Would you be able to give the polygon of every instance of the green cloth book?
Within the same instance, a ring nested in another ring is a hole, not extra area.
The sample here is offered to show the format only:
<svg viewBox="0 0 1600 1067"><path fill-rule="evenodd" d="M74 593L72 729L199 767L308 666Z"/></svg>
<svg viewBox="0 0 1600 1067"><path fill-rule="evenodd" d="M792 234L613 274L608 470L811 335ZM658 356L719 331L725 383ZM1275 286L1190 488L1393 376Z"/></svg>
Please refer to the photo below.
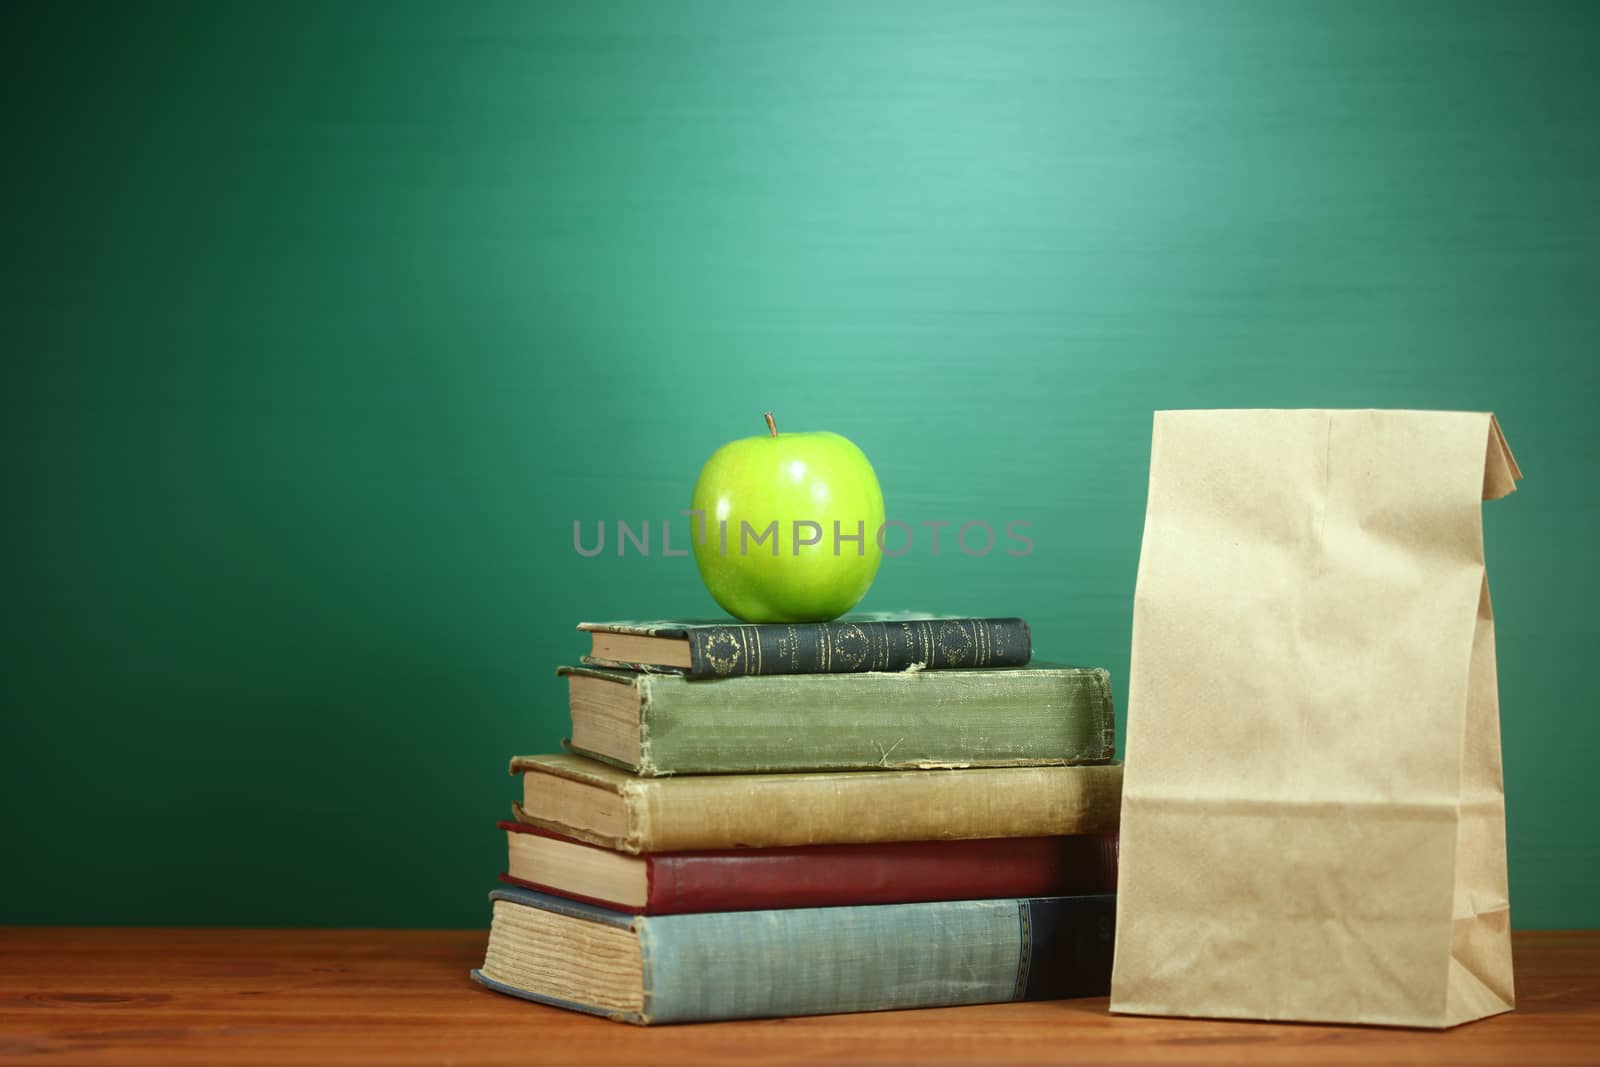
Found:
<svg viewBox="0 0 1600 1067"><path fill-rule="evenodd" d="M1033 665L1023 668L736 677L709 680L585 667L561 667L568 680L572 725L569 749L648 777L687 774L1058 765L1109 761L1115 756L1113 706L1108 672L1100 669Z"/></svg>

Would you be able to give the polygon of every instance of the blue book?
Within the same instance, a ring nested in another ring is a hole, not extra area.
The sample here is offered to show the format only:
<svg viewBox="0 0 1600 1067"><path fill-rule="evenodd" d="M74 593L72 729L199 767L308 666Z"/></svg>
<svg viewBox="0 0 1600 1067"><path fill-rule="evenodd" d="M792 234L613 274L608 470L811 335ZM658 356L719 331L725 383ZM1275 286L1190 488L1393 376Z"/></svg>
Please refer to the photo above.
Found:
<svg viewBox="0 0 1600 1067"><path fill-rule="evenodd" d="M904 1009L1108 994L1111 969L1115 894L647 916L619 912L530 890L510 888L492 892L493 921L484 965L471 976L490 989L525 999L638 1024L650 1024Z"/></svg>

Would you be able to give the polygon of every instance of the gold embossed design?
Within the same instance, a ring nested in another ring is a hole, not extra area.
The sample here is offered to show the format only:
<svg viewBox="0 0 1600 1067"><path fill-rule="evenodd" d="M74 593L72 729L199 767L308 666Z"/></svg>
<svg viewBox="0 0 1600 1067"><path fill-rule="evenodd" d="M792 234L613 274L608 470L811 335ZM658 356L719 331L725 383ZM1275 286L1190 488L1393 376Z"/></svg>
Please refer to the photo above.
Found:
<svg viewBox="0 0 1600 1067"><path fill-rule="evenodd" d="M838 628L834 649L841 662L841 667L837 668L847 671L855 671L860 669L866 661L872 650L871 642L867 635L858 625L846 624Z"/></svg>
<svg viewBox="0 0 1600 1067"><path fill-rule="evenodd" d="M717 677L728 677L737 669L744 654L743 645L737 632L733 628L719 627L709 635L704 644L704 654Z"/></svg>
<svg viewBox="0 0 1600 1067"><path fill-rule="evenodd" d="M936 640L938 649L944 658L942 666L959 667L967 664L972 657L974 650L973 636L957 622L944 622L939 625Z"/></svg>

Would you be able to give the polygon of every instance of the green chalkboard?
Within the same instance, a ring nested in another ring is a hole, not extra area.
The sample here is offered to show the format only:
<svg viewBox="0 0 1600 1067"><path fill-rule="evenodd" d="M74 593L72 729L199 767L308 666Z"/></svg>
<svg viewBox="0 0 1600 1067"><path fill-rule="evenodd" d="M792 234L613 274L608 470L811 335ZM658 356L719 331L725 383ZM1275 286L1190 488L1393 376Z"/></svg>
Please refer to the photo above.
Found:
<svg viewBox="0 0 1600 1067"><path fill-rule="evenodd" d="M3 790L7 865L0 922L483 925L511 792L506 757L554 747L563 734L564 694L553 668L582 651L578 619L713 613L689 559L574 553L572 522L676 520L704 457L775 409L784 427L844 432L874 459L893 519L951 523L941 547L887 561L864 607L1028 616L1041 656L1109 668L1124 689L1152 409L1200 406L1393 406L1497 411L1528 479L1485 520L1499 631L1514 922L1528 928L1600 921L1594 682L1600 302L1600 6L1584 3L980 2L394 3L7 5L0 41L5 130L0 207L0 463L4 479ZM952 546L957 525L1031 522L1032 554L967 556Z"/></svg>

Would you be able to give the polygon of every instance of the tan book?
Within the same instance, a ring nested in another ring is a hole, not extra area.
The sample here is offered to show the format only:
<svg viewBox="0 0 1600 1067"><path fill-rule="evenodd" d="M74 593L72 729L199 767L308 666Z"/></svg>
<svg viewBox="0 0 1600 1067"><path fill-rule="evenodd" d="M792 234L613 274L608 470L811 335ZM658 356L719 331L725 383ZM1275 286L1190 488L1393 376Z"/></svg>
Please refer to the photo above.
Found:
<svg viewBox="0 0 1600 1067"><path fill-rule="evenodd" d="M1110 833L1119 827L1122 764L744 775L709 775L645 779L573 754L515 757L510 772L523 778L523 800L513 810L520 821L580 840L630 853L749 847L770 847Z"/></svg>

